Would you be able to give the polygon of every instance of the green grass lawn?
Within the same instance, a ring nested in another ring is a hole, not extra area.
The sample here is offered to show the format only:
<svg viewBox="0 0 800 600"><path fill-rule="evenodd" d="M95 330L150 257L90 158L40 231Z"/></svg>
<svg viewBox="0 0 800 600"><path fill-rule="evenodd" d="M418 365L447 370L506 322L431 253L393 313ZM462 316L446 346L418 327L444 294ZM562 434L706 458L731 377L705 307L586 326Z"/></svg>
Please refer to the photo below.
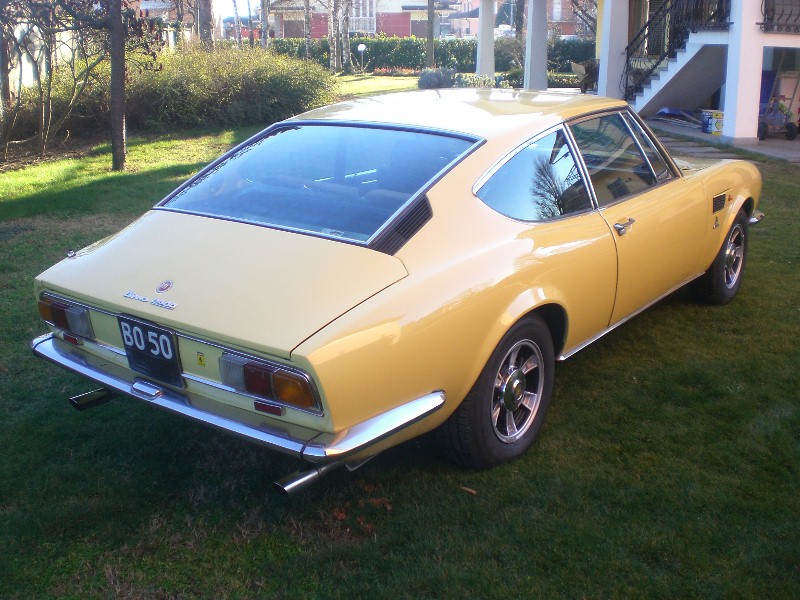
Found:
<svg viewBox="0 0 800 600"><path fill-rule="evenodd" d="M70 249L80 247L122 227L221 150L253 133L245 130L132 140L129 173L110 174L107 147L83 159L53 161L0 175L0 517L0 598L687 598L797 598L800 594L800 331L800 246L797 242L798 166L763 162L765 221L752 230L749 264L739 297L727 307L696 306L683 291L676 293L557 368L554 400L540 439L522 460L478 473L446 462L430 439L417 440L384 453L358 471L333 473L299 496L289 499L274 494L269 483L299 466L284 457L124 399L82 414L70 408L65 397L89 389L90 385L32 356L28 340L45 331L36 312L31 279Z"/></svg>
<svg viewBox="0 0 800 600"><path fill-rule="evenodd" d="M357 74L353 75L342 75L337 78L342 95L346 97L367 95L395 91L400 91L418 89L418 77L378 77L367 74Z"/></svg>

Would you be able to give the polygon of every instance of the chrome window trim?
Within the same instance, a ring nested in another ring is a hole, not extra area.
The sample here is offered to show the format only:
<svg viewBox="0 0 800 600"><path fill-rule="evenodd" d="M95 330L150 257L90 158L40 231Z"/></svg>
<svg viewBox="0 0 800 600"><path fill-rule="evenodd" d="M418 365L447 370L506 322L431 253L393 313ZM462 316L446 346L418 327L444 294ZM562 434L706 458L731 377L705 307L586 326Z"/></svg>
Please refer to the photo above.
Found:
<svg viewBox="0 0 800 600"><path fill-rule="evenodd" d="M583 215L596 210L597 205L593 190L587 179L587 173L582 161L576 158L576 147L570 132L563 122L539 132L534 136L519 144L492 164L476 181L473 185L471 191L474 197L495 213L513 222L533 224L540 223L548 223ZM501 213L481 199L478 194L483 186L507 163L528 147L545 137L559 131L563 133L569 150L583 181L583 185L589 196L590 206L583 210L543 220L526 220L517 218Z"/></svg>
<svg viewBox="0 0 800 600"><path fill-rule="evenodd" d="M652 173L656 182L653 187L669 181L675 178L670 163L665 160L658 148L653 142L652 138L647 133L631 115L631 111L623 111L622 117L633 136L634 141L636 142L649 165ZM650 141L650 145L657 155L661 158L668 170L670 177L664 180L660 180L650 159L639 138L634 131L634 127L638 130L641 136L646 140Z"/></svg>
<svg viewBox="0 0 800 600"><path fill-rule="evenodd" d="M553 133L559 129L563 129L563 123L550 127L537 133L533 136L520 143L498 159L476 180L471 189L472 193L476 198L479 191L494 174L521 151L542 138Z"/></svg>
<svg viewBox="0 0 800 600"><path fill-rule="evenodd" d="M584 172L588 178L587 181L595 206L599 210L618 205L642 194L649 192L674 181L675 177L664 181L658 181L657 179L655 184L649 186L645 189L616 198L612 201L600 206L594 189L594 185L592 181L582 153L578 149L579 160ZM572 125L596 118L600 118L614 114L618 114L624 123L637 147L642 154L652 174L653 172L652 165L642 151L638 141L632 133L626 120L622 113L627 109L621 108L596 112L571 119L565 122L569 134L575 145L576 149L579 148L576 140L572 134L571 129ZM668 166L674 167L671 157ZM652 140L654 136L647 136Z"/></svg>
<svg viewBox="0 0 800 600"><path fill-rule="evenodd" d="M671 171L674 179L683 177L683 173L660 140L639 115L635 111L628 109L628 116L634 121L643 133L651 142Z"/></svg>

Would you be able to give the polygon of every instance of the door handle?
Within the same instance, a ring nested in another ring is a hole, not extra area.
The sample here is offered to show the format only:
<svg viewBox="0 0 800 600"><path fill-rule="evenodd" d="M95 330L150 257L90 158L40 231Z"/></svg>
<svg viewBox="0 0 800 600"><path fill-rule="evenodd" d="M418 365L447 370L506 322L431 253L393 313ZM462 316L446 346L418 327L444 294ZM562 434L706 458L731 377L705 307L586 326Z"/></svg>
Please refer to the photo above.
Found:
<svg viewBox="0 0 800 600"><path fill-rule="evenodd" d="M617 232L619 236L625 235L628 231L628 228L632 226L635 222L634 218L628 218L626 222L622 223L615 223L613 226Z"/></svg>

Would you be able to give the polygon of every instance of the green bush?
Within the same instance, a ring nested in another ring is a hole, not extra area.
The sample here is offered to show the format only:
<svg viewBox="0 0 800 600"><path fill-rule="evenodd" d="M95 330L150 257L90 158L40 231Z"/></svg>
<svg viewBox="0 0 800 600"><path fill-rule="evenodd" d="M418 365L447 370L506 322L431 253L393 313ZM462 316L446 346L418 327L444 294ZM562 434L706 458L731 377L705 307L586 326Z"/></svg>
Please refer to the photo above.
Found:
<svg viewBox="0 0 800 600"><path fill-rule="evenodd" d="M580 63L595 58L595 40L567 40L559 39L548 45L548 71L566 73L571 72L571 62Z"/></svg>
<svg viewBox="0 0 800 600"><path fill-rule="evenodd" d="M502 72L508 71L516 67L522 68L524 61L525 49L523 41L517 40L514 36L495 39L495 71Z"/></svg>
<svg viewBox="0 0 800 600"><path fill-rule="evenodd" d="M227 49L208 52L193 50L164 54L161 60L162 69L143 71L130 82L128 88L128 122L132 127L148 130L206 125L223 125L268 124L335 100L335 85L330 75L316 63L263 52L260 48L240 49Z"/></svg>
<svg viewBox="0 0 800 600"><path fill-rule="evenodd" d="M244 49L224 48L209 52L196 49L163 53L149 69L129 63L126 90L126 118L129 129L151 131L202 126L268 124L335 100L337 96L335 81L327 71L315 63L266 52L257 47ZM63 127L68 130L89 133L107 128L110 70L105 62L97 68L89 85ZM14 124L15 138L28 137L37 131L37 105L33 89L25 91L23 107ZM68 73L57 70L54 77L53 96L54 116L64 114L69 92Z"/></svg>
<svg viewBox="0 0 800 600"><path fill-rule="evenodd" d="M420 70L424 68L425 58L425 39L414 37L390 37L382 34L376 37L357 37L350 40L353 62L360 66L361 56L357 49L361 43L366 47L363 57L364 69L370 71L377 69L403 69ZM473 39L436 39L434 50L436 67L451 69L463 73L476 72L477 41ZM567 72L571 71L570 62L582 62L594 57L595 45L594 40L558 40L548 44L548 71ZM524 58L524 42L511 37L495 39L495 67L498 72L504 72L523 65ZM271 41L271 49L278 54L299 57L305 56L305 39L276 39ZM326 38L312 40L311 59L326 67L329 65L329 46Z"/></svg>
<svg viewBox="0 0 800 600"><path fill-rule="evenodd" d="M548 72L548 87L553 88L576 88L580 86L580 78L578 75L571 73L560 73Z"/></svg>
<svg viewBox="0 0 800 600"><path fill-rule="evenodd" d="M454 81L455 71L451 69L427 69L423 70L418 82L419 89L429 89L448 88L453 87Z"/></svg>

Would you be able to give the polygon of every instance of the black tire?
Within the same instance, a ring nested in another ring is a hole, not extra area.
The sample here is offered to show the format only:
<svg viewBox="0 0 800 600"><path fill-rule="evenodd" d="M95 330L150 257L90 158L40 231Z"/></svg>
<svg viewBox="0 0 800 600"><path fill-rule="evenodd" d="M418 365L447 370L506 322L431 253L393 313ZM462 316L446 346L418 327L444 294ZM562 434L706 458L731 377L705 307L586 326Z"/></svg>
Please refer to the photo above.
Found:
<svg viewBox="0 0 800 600"><path fill-rule="evenodd" d="M541 428L552 394L555 361L551 333L542 318L534 316L519 321L506 333L491 356L472 389L459 407L441 427L440 436L450 457L468 466L476 468L488 468L517 458L529 448Z"/></svg>
<svg viewBox="0 0 800 600"><path fill-rule="evenodd" d="M797 136L798 128L797 124L793 123L788 123L786 126L786 130L785 135L786 139L790 141L794 140Z"/></svg>
<svg viewBox="0 0 800 600"><path fill-rule="evenodd" d="M736 217L713 263L702 277L696 281L695 289L700 300L708 304L723 305L729 303L737 294L743 278L747 258L748 234L748 218L744 211L740 211Z"/></svg>
<svg viewBox="0 0 800 600"><path fill-rule="evenodd" d="M764 122L759 122L757 129L757 138L762 141L766 139L768 135L769 131L768 125Z"/></svg>

